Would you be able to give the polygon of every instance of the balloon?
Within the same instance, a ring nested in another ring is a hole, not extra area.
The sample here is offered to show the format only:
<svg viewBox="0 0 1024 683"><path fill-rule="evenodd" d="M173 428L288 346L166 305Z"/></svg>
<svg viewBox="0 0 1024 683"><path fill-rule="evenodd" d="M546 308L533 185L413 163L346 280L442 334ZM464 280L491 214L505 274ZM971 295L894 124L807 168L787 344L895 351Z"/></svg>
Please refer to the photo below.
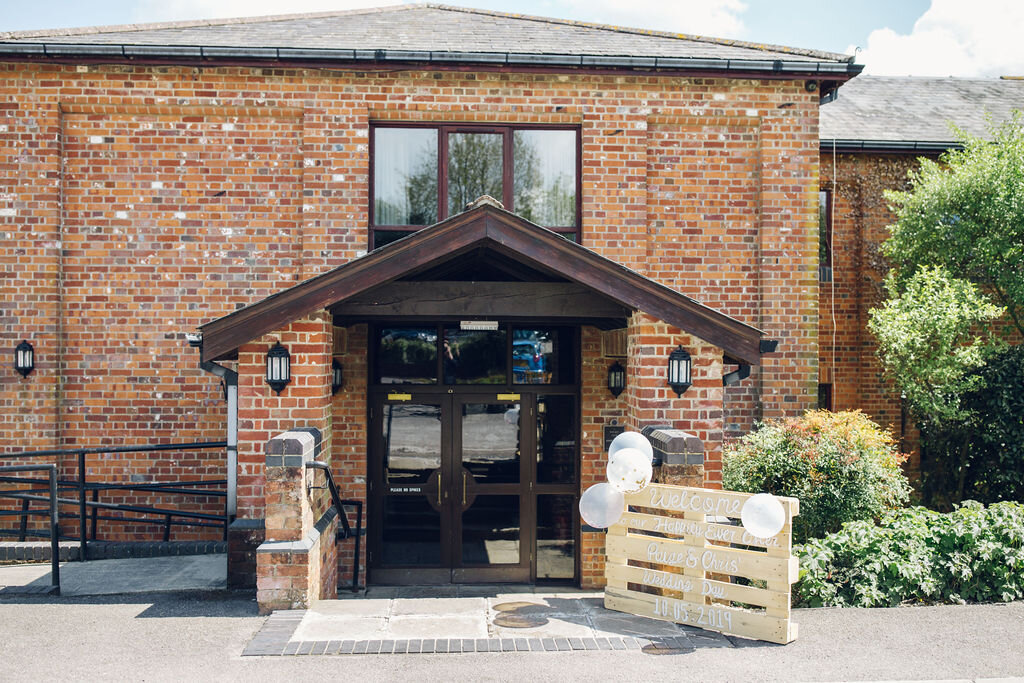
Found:
<svg viewBox="0 0 1024 683"><path fill-rule="evenodd" d="M764 539L773 537L781 531L786 521L786 515L784 507L775 496L767 493L760 493L749 498L744 504L741 510L741 519L744 529L750 534L755 537Z"/></svg>
<svg viewBox="0 0 1024 683"><path fill-rule="evenodd" d="M653 460L653 449L648 439L642 434L638 432L631 432L627 431L620 434L614 438L609 447L608 453L609 459L618 451L625 448L637 449L644 453L649 461Z"/></svg>
<svg viewBox="0 0 1024 683"><path fill-rule="evenodd" d="M580 515L588 525L597 528L606 528L616 523L621 517L625 508L624 494L614 489L607 483L600 483L588 488L582 495L579 502Z"/></svg>
<svg viewBox="0 0 1024 683"><path fill-rule="evenodd" d="M618 491L628 493L640 491L648 485L653 475L653 471L650 458L643 452L637 449L629 448L621 448L610 457L607 469L607 477L611 486Z"/></svg>

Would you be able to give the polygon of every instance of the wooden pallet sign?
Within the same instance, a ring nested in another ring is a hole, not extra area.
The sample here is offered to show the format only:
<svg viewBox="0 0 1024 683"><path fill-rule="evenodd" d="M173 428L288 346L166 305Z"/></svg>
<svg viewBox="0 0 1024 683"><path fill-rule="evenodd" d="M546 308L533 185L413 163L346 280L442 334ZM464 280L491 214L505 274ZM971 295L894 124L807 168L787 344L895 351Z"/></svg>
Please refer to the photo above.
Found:
<svg viewBox="0 0 1024 683"><path fill-rule="evenodd" d="M800 512L798 499L778 497L786 513L785 527L775 536L767 539L753 537L739 524L743 503L754 494L688 487L652 484L639 492L626 495L627 509L620 521L608 529L605 604L608 609L694 626L723 633L784 644L797 638L797 625L790 621L790 588L798 577L798 559L792 556L792 519Z"/></svg>

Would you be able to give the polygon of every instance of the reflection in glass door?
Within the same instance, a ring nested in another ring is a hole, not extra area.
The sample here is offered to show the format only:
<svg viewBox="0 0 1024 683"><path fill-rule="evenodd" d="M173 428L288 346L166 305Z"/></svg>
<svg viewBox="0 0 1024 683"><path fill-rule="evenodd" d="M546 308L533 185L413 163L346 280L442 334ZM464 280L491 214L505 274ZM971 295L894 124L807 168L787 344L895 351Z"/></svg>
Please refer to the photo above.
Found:
<svg viewBox="0 0 1024 683"><path fill-rule="evenodd" d="M378 395L374 403L370 466L370 580L376 583L443 583L560 581L571 582L577 578L578 415L577 398L574 394L542 393L505 394L476 392L458 393L419 392Z"/></svg>
<svg viewBox="0 0 1024 683"><path fill-rule="evenodd" d="M529 581L529 553L523 552L529 539L523 539L524 485L522 454L521 409L518 395L508 395L514 402L484 402L468 397L456 401L459 418L456 435L456 451L459 455L458 469L461 480L461 494L458 523L461 551L457 559L454 580Z"/></svg>
<svg viewBox="0 0 1024 683"><path fill-rule="evenodd" d="M425 576L423 580L444 579L442 565L447 543L442 533L444 526L444 490L442 435L444 431L442 405L438 403L387 403L382 406L379 432L382 442L380 466L373 476L383 489L377 499L380 503L381 536L378 552L382 566L420 568L435 568L436 577Z"/></svg>

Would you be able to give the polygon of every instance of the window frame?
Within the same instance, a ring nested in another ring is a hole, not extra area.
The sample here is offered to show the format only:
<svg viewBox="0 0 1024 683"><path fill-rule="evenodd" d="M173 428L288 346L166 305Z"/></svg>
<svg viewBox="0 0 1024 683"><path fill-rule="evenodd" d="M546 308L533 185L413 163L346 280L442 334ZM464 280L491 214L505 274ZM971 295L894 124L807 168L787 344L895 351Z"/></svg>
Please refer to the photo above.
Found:
<svg viewBox="0 0 1024 683"><path fill-rule="evenodd" d="M375 236L378 232L400 232L412 234L428 226L424 225L377 225L375 216L376 130L380 128L423 128L437 131L438 182L437 217L438 223L449 218L447 195L448 183L448 136L453 133L503 134L503 160L502 175L503 197L496 197L509 212L515 213L513 184L514 180L513 135L515 131L572 131L575 135L575 226L543 226L578 243L581 239L582 225L582 146L581 126L573 124L508 124L452 122L375 121L370 123L369 162L369 208L368 249L374 250Z"/></svg>
<svg viewBox="0 0 1024 683"><path fill-rule="evenodd" d="M832 382L824 383L819 382L818 387L818 392L817 409L821 410L834 411L834 399L833 384Z"/></svg>
<svg viewBox="0 0 1024 683"><path fill-rule="evenodd" d="M833 249L833 193L831 189L819 189L817 203L819 215L818 223L819 227L819 254L819 282L832 282L834 258ZM824 250L827 257L827 263L823 263L820 258L822 251L821 244L823 240L825 245ZM824 222L821 218L822 202L822 195L824 195ZM824 231L820 228L824 225Z"/></svg>

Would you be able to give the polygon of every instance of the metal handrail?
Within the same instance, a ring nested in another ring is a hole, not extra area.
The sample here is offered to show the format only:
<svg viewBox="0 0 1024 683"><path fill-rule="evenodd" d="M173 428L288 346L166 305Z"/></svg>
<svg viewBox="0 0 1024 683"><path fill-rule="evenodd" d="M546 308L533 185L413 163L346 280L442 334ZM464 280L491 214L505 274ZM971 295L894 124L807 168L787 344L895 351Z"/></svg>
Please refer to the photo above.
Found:
<svg viewBox="0 0 1024 683"><path fill-rule="evenodd" d="M23 520L29 515L47 514L50 519L51 567L51 583L56 594L60 596L60 569L59 534L57 506L58 502L57 493L57 466L54 464L40 465L0 466L0 472L17 472L46 471L48 475L49 491L49 510L32 510L28 508L27 501L21 512Z"/></svg>
<svg viewBox="0 0 1024 683"><path fill-rule="evenodd" d="M352 574L352 591L356 592L358 588L359 567L362 531L362 521L363 501L351 499L342 499L333 478L332 472L326 463L318 461L305 462L306 469L314 469L323 471L326 476L327 487L330 493L333 505L337 509L343 530L341 538L346 539L354 536L355 540ZM356 532L353 534L344 509L346 505L356 507Z"/></svg>
<svg viewBox="0 0 1024 683"><path fill-rule="evenodd" d="M217 442L201 442L181 444L155 444L144 446L80 448L35 451L7 454L0 454L0 458L15 458L38 457L61 455L94 454L162 451L169 450L198 450L212 448L222 448L228 445L226 441Z"/></svg>
<svg viewBox="0 0 1024 683"><path fill-rule="evenodd" d="M67 504L78 503L80 560L88 560L87 529L88 508L92 507L92 528L94 541L96 533L97 508L113 509L142 514L156 514L163 517L165 541L169 540L171 524L195 526L209 526L198 522L181 521L175 522L172 518L218 520L223 528L226 537L230 516L227 511L227 493L187 489L181 485L204 486L223 484L225 480L177 482L166 484L152 482L133 484L91 484L86 481L86 455L93 454L195 450L227 447L227 441L176 444L156 444L141 446L107 447L44 450L18 453L0 454L0 459L13 459L77 455L79 477L73 480L62 480L61 490L78 489L78 500L66 499L58 501ZM142 490L189 495L225 497L225 513L220 515L116 504L98 503L98 491L107 489L130 490ZM127 523L160 524L160 520L102 517L107 521L121 521ZM11 492L0 492L0 496L24 500L25 491L17 493ZM93 491L93 501L86 501L86 491ZM21 526L25 528L24 517ZM8 478L0 478L1 483Z"/></svg>

